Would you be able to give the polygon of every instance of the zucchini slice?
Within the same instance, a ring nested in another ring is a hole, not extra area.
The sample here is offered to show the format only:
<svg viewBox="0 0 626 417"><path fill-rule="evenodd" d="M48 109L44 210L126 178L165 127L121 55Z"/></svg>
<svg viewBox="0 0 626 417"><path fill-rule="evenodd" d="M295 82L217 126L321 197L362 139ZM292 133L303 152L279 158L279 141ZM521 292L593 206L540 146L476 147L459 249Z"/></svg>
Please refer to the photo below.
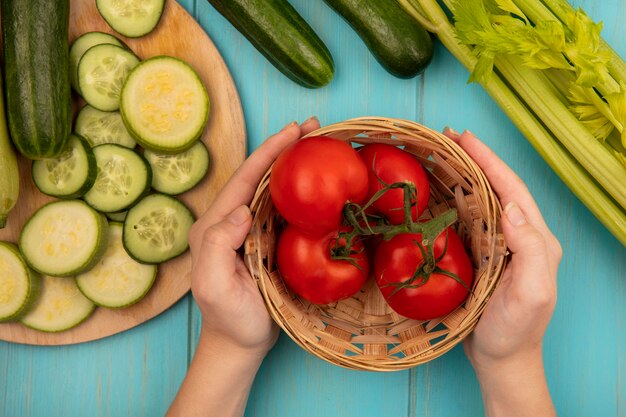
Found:
<svg viewBox="0 0 626 417"><path fill-rule="evenodd" d="M197 141L191 148L181 153L173 154L164 154L145 149L144 156L150 165L153 173L152 183L152 187L156 190L169 195L176 195L188 191L198 184L205 176L209 167L209 153L202 141Z"/></svg>
<svg viewBox="0 0 626 417"><path fill-rule="evenodd" d="M60 332L74 327L86 320L92 313L96 306L80 292L73 277L54 277L44 275L41 287L41 293L38 301L32 310L27 313L20 321L27 326L40 331L49 332Z"/></svg>
<svg viewBox="0 0 626 417"><path fill-rule="evenodd" d="M69 56L70 82L71 85L77 93L81 94L78 83L78 64L84 53L90 48L96 45L103 44L111 44L126 48L126 45L113 35L103 32L95 31L85 33L77 38L72 44L70 49Z"/></svg>
<svg viewBox="0 0 626 417"><path fill-rule="evenodd" d="M91 188L95 181L97 173L96 160L92 150L86 142L76 135L72 134L67 148L58 158L33 161L32 172L33 180L38 189L45 194L61 198L76 198L81 196Z"/></svg>
<svg viewBox="0 0 626 417"><path fill-rule="evenodd" d="M89 48L83 55L78 64L78 84L82 96L88 104L102 111L114 111L119 109L120 101L120 93L125 80L132 69L139 64L139 59L129 49L110 44L101 44Z"/></svg>
<svg viewBox="0 0 626 417"><path fill-rule="evenodd" d="M27 265L15 244L0 241L0 322L14 320L18 319L27 312L37 298L39 291L40 277Z"/></svg>
<svg viewBox="0 0 626 417"><path fill-rule="evenodd" d="M133 150L114 144L103 144L93 148L98 168L98 174L94 185L83 197L88 204L97 210L105 213L122 211L131 206L149 191L152 178L152 173L149 165L143 157Z"/></svg>
<svg viewBox="0 0 626 417"><path fill-rule="evenodd" d="M157 25L163 12L165 0L96 0L96 6L101 15L110 26L116 31L124 36L134 38L143 36L151 32Z"/></svg>
<svg viewBox="0 0 626 417"><path fill-rule="evenodd" d="M140 301L148 292L154 283L157 273L157 266L139 263L129 256L122 243L123 227L121 223L109 223L109 241L108 248L101 260L90 270L76 277L77 284L82 293L97 305L112 308L126 307Z"/></svg>
<svg viewBox="0 0 626 417"><path fill-rule="evenodd" d="M173 197L156 193L143 198L139 203L129 210L124 224L123 239L124 245L130 256L140 262L151 264L164 262L181 254L188 249L188 233L194 221L193 214L183 203Z"/></svg>
<svg viewBox="0 0 626 417"><path fill-rule="evenodd" d="M85 105L78 113L75 123L75 131L87 140L91 147L94 147L101 144L110 143L117 144L129 148L135 148L136 143L126 128L124 124L120 113L116 111L110 112L101 111L89 105Z"/></svg>
<svg viewBox="0 0 626 417"><path fill-rule="evenodd" d="M132 136L145 148L166 153L174 153L181 152L191 147L200 137L207 123L210 105L208 94L203 82L193 68L186 63L176 58L164 56L158 56L143 61L130 73L122 90L120 104L120 110L125 123Z"/></svg>
<svg viewBox="0 0 626 417"><path fill-rule="evenodd" d="M35 212L23 227L19 240L19 246L26 261L31 268L43 274L54 276L71 276L89 269L100 259L106 249L108 237L108 224L105 217L80 200L66 200L48 203Z"/></svg>

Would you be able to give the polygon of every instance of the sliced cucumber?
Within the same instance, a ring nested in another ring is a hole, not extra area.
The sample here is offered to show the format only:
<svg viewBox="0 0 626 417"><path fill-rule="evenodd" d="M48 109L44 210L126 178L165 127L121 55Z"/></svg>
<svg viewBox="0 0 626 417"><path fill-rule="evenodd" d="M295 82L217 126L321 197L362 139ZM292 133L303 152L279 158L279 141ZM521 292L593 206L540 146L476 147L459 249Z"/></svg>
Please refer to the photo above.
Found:
<svg viewBox="0 0 626 417"><path fill-rule="evenodd" d="M124 247L122 239L123 227L121 223L109 223L109 246L101 260L89 271L77 276L76 281L79 288L83 294L97 305L112 308L118 308L131 305L142 299L153 285L157 272L157 266L139 263L129 256Z"/></svg>
<svg viewBox="0 0 626 417"><path fill-rule="evenodd" d="M123 223L126 217L127 213L127 211L123 211L121 212L109 213L105 213L106 217L111 220L115 222L118 222Z"/></svg>
<svg viewBox="0 0 626 417"><path fill-rule="evenodd" d="M24 315L29 309L37 298L39 293L40 278L26 263L16 246L10 243L0 241L0 322L15 320Z"/></svg>
<svg viewBox="0 0 626 417"><path fill-rule="evenodd" d="M177 58L162 56L158 56L142 62L129 75L121 93L120 110L126 126L135 139L145 148L168 153L176 153L190 148L201 135L207 122L210 104L206 89L197 73L187 64Z"/></svg>
<svg viewBox="0 0 626 417"><path fill-rule="evenodd" d="M25 315L21 320L23 324L34 329L46 332L60 332L74 327L86 320L94 311L95 305L81 293L77 286L74 278L70 277L54 277L44 275L39 299L34 308Z"/></svg>
<svg viewBox="0 0 626 417"><path fill-rule="evenodd" d="M139 59L129 50L119 46L108 44L101 44L89 48L83 55L78 64L78 83L82 96L88 104L102 111L114 111L119 109L120 103L120 93L130 71L139 64Z"/></svg>
<svg viewBox="0 0 626 417"><path fill-rule="evenodd" d="M58 158L37 160L33 162L32 171L33 181L40 191L48 195L63 198L76 198L81 196L89 190L95 182L97 171L95 156L89 145L77 135L71 134L67 149Z"/></svg>
<svg viewBox="0 0 626 417"><path fill-rule="evenodd" d="M19 241L19 245L23 255L30 267L43 274L55 276L71 276L89 269L100 259L106 249L108 237L108 224L105 217L80 200L67 200L48 203L35 212L22 229Z"/></svg>
<svg viewBox="0 0 626 417"><path fill-rule="evenodd" d="M77 38L72 44L69 54L70 83L74 90L80 94L80 91L78 83L78 64L84 53L90 48L96 45L103 44L111 44L126 48L126 45L113 35L102 32L95 31L85 33Z"/></svg>
<svg viewBox="0 0 626 417"><path fill-rule="evenodd" d="M80 135L85 138L92 147L102 144L109 143L117 144L131 149L135 147L136 143L126 128L124 124L120 113L116 111L110 112L101 111L89 105L85 105L80 111L77 116L75 123L75 131Z"/></svg>
<svg viewBox="0 0 626 417"><path fill-rule="evenodd" d="M124 225L123 241L124 245L130 256L142 263L161 263L173 258L185 252L188 247L188 233L194 221L193 214L183 203L173 197L162 194L151 194L144 198L128 212Z"/></svg>
<svg viewBox="0 0 626 417"><path fill-rule="evenodd" d="M157 25L163 12L165 0L96 0L96 5L98 10L107 23L117 32L127 37L141 37L151 32Z"/></svg>
<svg viewBox="0 0 626 417"><path fill-rule="evenodd" d="M156 190L166 194L173 195L180 194L189 190L199 183L205 176L209 167L209 154L207 149L202 141L197 141L190 149L176 154L164 154L145 149L144 156L150 165L153 173L152 183L152 187Z"/></svg>
<svg viewBox="0 0 626 417"><path fill-rule="evenodd" d="M152 179L152 173L149 165L144 158L133 150L114 144L103 144L93 148L96 159L98 170L97 178L93 186L83 197L90 206L102 212L117 212L125 210L136 202L149 191Z"/></svg>

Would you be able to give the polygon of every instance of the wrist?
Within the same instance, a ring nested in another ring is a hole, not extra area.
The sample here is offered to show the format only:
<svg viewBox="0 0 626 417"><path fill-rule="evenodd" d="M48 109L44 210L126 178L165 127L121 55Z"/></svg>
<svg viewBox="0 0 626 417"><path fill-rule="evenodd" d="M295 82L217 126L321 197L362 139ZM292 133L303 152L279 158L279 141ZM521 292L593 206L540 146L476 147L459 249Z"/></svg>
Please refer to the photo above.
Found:
<svg viewBox="0 0 626 417"><path fill-rule="evenodd" d="M237 364L244 369L253 369L256 371L269 351L269 348L262 346L242 346L231 340L226 337L220 336L202 329L199 338L196 355L200 355L205 357L220 358L225 362Z"/></svg>

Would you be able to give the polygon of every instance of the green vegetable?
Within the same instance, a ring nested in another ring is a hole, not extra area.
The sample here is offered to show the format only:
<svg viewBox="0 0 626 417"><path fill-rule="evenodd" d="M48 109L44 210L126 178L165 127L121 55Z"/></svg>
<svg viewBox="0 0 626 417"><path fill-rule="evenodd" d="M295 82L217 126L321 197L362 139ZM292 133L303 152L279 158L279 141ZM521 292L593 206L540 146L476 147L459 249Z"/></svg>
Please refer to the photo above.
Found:
<svg viewBox="0 0 626 417"><path fill-rule="evenodd" d="M305 87L312 88L319 88L329 83L334 76L334 63L331 55L326 46L313 30L291 5L287 0L208 0L215 8L221 14L236 28L278 69L295 82Z"/></svg>
<svg viewBox="0 0 626 417"><path fill-rule="evenodd" d="M447 0L446 4L453 14L454 23L450 21L436 0L398 0L415 18L432 30L455 57L471 71L471 81L479 81L556 173L619 241L626 245L626 158L624 146L626 119L626 64L600 37L600 27L580 11L575 11L565 0Z"/></svg>
<svg viewBox="0 0 626 417"><path fill-rule="evenodd" d="M413 19L396 3L392 1L332 0L324 0L327 4L344 18L359 35L381 65L390 73L401 78L411 78L421 73L432 59L433 53L433 45L429 34L420 24Z"/></svg>
<svg viewBox="0 0 626 417"><path fill-rule="evenodd" d="M40 278L26 263L16 245L6 242L0 241L0 322L11 321L18 319L28 312L38 297L39 291Z"/></svg>
<svg viewBox="0 0 626 417"><path fill-rule="evenodd" d="M4 98L2 88L2 82L0 77L0 228L4 228L9 213L16 204L19 194L19 174L16 155L12 147L6 122L4 104Z"/></svg>
<svg viewBox="0 0 626 417"><path fill-rule="evenodd" d="M71 114L70 99L68 30L69 24L69 0L34 0L26 1L2 0L2 33L4 56L4 71L6 87L6 102L10 133L16 148L25 156L32 159L48 158L58 156L66 146L71 128Z"/></svg>

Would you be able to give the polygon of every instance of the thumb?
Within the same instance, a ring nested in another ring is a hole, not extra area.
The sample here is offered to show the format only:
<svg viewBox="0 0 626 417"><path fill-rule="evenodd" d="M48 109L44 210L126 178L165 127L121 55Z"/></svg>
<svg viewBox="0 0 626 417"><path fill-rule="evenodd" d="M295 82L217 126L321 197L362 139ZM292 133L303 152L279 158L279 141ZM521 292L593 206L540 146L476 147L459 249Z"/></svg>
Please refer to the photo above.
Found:
<svg viewBox="0 0 626 417"><path fill-rule="evenodd" d="M194 258L193 277L202 277L202 281L210 281L211 290L214 291L224 284L232 280L222 278L234 276L237 268L237 251L242 245L251 227L252 219L250 209L244 204L228 214L224 220L209 227L203 232L200 250L196 252Z"/></svg>

